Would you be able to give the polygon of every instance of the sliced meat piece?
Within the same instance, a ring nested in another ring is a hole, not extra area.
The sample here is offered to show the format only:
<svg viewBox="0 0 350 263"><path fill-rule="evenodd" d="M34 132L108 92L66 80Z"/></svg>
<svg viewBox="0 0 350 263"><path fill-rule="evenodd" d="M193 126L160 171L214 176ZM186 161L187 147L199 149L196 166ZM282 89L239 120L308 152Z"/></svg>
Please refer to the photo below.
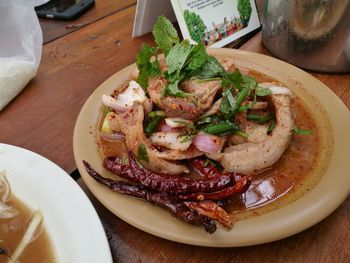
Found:
<svg viewBox="0 0 350 263"><path fill-rule="evenodd" d="M267 133L268 127L268 123L263 124L259 124L249 121L246 125L244 129L245 133L249 136L247 138L248 142L257 143L261 142L267 139L269 136Z"/></svg>
<svg viewBox="0 0 350 263"><path fill-rule="evenodd" d="M102 131L99 135L99 144L101 148L103 156L104 159L111 156L116 157L123 158L127 158L128 154L127 148L125 144L125 140L124 135L118 133L110 134L102 133Z"/></svg>
<svg viewBox="0 0 350 263"><path fill-rule="evenodd" d="M220 99L219 99L213 103L210 109L200 116L200 119L203 118L213 115L217 114L219 111L221 105L222 99L221 97Z"/></svg>
<svg viewBox="0 0 350 263"><path fill-rule="evenodd" d="M264 141L270 137L267 133L268 127L268 123L263 124L259 124L251 121L246 120L246 112L242 112L238 114L237 118L243 131L247 134L247 137L243 137L239 135L235 134L231 135L229 139L230 142L235 145L249 142L252 143L258 143Z"/></svg>
<svg viewBox="0 0 350 263"><path fill-rule="evenodd" d="M257 143L247 143L231 146L225 149L224 153L214 154L209 154L209 158L211 158L219 161L226 171L239 172L245 174L251 174L267 168L273 165L278 160L289 145L291 137L291 131L294 125L291 107L291 96L288 94L273 94L269 96L275 109L276 125L271 135L264 141Z"/></svg>
<svg viewBox="0 0 350 263"><path fill-rule="evenodd" d="M216 93L220 88L220 81L215 81L199 82L196 80L184 81L181 87L185 92L191 93L195 94L195 95L184 98L169 96L162 97L162 91L163 85L167 84L165 80L161 78L158 78L149 80L149 85L147 89L150 97L153 102L160 108L166 112L167 117L180 117L185 119L192 120L196 119L206 111L210 108Z"/></svg>
<svg viewBox="0 0 350 263"><path fill-rule="evenodd" d="M144 144L147 152L149 161L148 162L142 161L141 162L144 167L150 170L158 172L176 175L185 172L190 172L186 166L167 161L158 157L157 155L157 151L150 143L146 137L143 130L143 125L144 113L143 108L141 104L136 101L131 110L119 115L116 115L114 119L112 120L112 126L118 126L125 137L125 142L129 150L130 150L136 155L140 144ZM117 124L113 124L115 122Z"/></svg>

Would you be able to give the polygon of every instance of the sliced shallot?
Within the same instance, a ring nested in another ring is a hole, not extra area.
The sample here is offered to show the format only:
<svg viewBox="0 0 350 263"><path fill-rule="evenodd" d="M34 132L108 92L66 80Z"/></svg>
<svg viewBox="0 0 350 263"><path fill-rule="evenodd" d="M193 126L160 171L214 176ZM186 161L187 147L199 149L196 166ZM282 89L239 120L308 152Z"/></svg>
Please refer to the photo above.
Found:
<svg viewBox="0 0 350 263"><path fill-rule="evenodd" d="M209 153L216 153L220 151L223 145L223 139L220 137L213 135L201 133L198 133L193 139L193 143L196 147L198 149L204 152Z"/></svg>
<svg viewBox="0 0 350 263"><path fill-rule="evenodd" d="M150 136L150 140L153 145L163 146L163 147L174 150L178 150L183 151L187 149L188 149L192 142L192 139L188 139L184 140L183 134L182 134L178 132L155 132Z"/></svg>
<svg viewBox="0 0 350 263"><path fill-rule="evenodd" d="M157 128L157 131L164 132L170 132L174 131L173 127L170 126L166 124L166 123L163 119L159 124Z"/></svg>
<svg viewBox="0 0 350 263"><path fill-rule="evenodd" d="M118 112L124 112L131 108L133 104L135 101L144 102L147 98L144 91L140 85L135 81L133 81L133 80L129 82L129 86L121 93L115 98L109 95L102 95L102 101L105 106L110 107Z"/></svg>
<svg viewBox="0 0 350 263"><path fill-rule="evenodd" d="M169 126L173 128L179 127L183 127L189 124L193 124L193 122L185 119L183 118L175 117L173 118L167 118L165 119L165 123Z"/></svg>

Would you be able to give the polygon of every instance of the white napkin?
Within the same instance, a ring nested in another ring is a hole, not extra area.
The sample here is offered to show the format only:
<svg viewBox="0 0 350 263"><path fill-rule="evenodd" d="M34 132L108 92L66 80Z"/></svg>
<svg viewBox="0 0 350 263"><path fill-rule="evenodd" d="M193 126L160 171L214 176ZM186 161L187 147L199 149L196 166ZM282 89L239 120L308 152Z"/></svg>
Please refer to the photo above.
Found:
<svg viewBox="0 0 350 263"><path fill-rule="evenodd" d="M0 110L2 110L27 84L36 74L37 66L33 63L24 60L20 60L11 58L0 58Z"/></svg>
<svg viewBox="0 0 350 263"><path fill-rule="evenodd" d="M0 111L20 92L35 75L40 62L43 38L42 33L37 16L34 10L34 4L42 3L45 1L10 0L0 0L0 15L1 19L0 28L0 100Z"/></svg>

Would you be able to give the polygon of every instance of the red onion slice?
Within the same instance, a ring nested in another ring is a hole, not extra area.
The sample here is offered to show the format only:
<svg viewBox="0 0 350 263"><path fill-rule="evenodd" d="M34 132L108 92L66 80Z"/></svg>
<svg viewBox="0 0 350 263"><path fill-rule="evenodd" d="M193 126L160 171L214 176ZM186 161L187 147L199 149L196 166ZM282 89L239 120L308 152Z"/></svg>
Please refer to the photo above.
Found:
<svg viewBox="0 0 350 263"><path fill-rule="evenodd" d="M208 134L204 134L200 133L201 134L197 134L193 139L193 143L196 147L198 149L201 151L208 153L216 153L220 151L222 147L222 138L221 138L217 136Z"/></svg>

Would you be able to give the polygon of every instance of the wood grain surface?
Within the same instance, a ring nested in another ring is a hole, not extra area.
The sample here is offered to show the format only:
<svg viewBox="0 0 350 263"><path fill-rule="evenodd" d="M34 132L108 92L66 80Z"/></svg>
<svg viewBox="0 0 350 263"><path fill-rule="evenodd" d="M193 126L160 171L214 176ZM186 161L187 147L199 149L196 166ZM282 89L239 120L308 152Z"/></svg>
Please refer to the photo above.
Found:
<svg viewBox="0 0 350 263"><path fill-rule="evenodd" d="M40 24L42 28L43 33L43 37L44 43L48 43L65 35L80 29L90 24L110 15L120 11L133 5L138 1L135 0L95 0L95 5L79 18L72 21L63 21L50 19L40 18Z"/></svg>
<svg viewBox="0 0 350 263"><path fill-rule="evenodd" d="M135 6L133 6L107 17L47 44L43 48L42 60L36 77L0 114L0 142L22 147L38 153L53 161L70 174L76 169L73 153L72 144L73 131L76 119L81 108L88 97L103 81L116 72L128 65L134 63L136 54L143 42L154 43L151 35L134 39L130 37L134 18Z"/></svg>

